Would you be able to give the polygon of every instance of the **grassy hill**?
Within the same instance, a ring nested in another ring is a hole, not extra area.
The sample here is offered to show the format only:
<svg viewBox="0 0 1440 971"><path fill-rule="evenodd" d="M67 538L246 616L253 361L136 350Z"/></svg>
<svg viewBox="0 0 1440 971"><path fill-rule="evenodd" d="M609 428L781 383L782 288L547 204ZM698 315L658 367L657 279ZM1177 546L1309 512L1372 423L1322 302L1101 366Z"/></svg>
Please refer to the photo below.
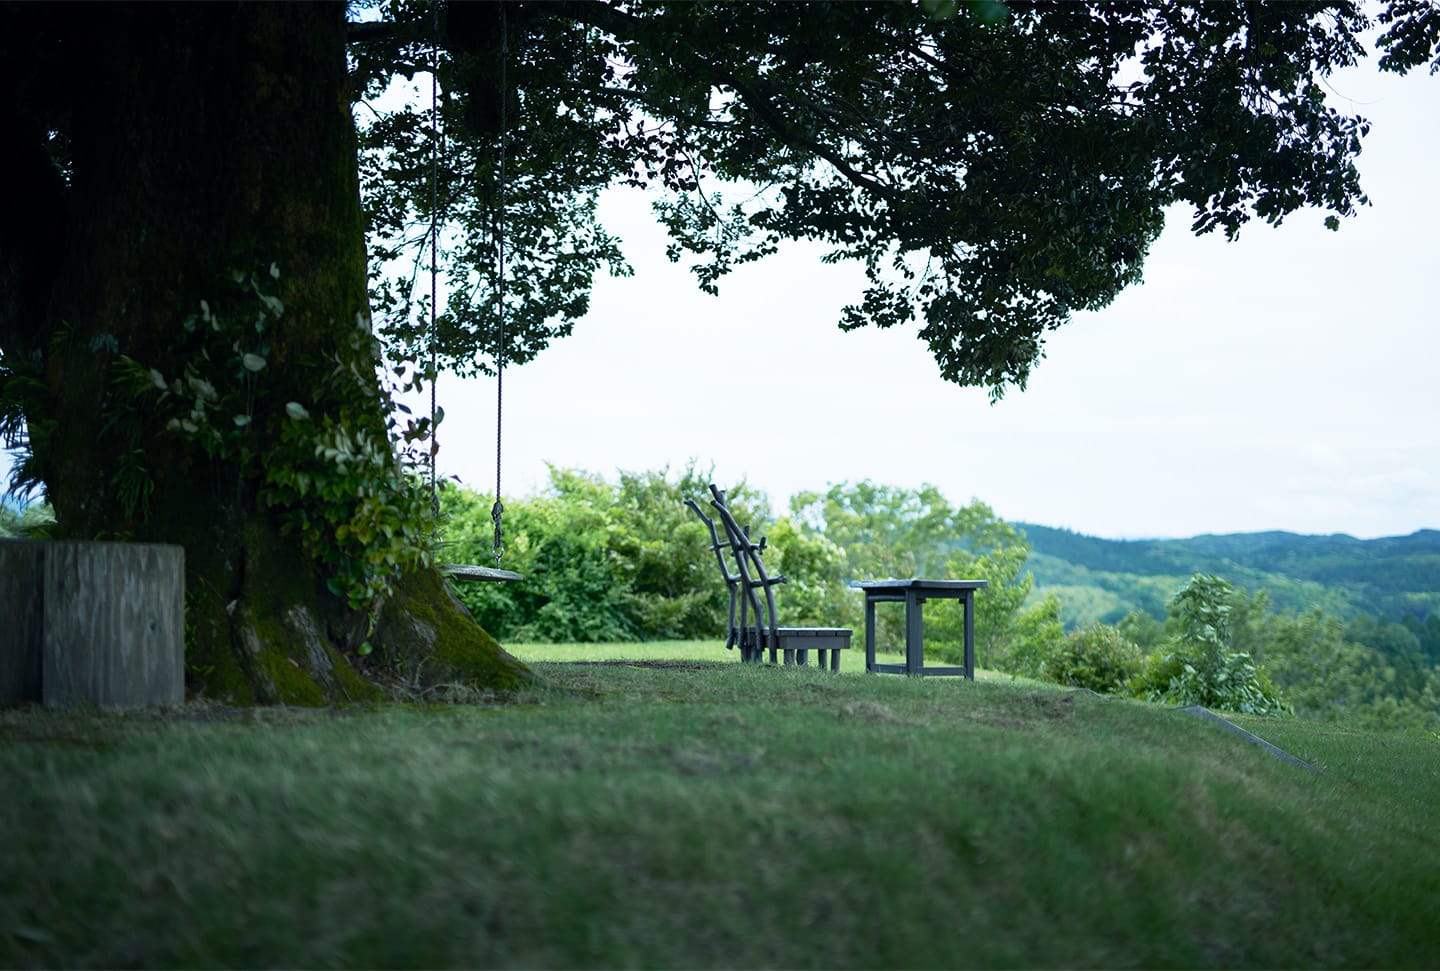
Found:
<svg viewBox="0 0 1440 971"><path fill-rule="evenodd" d="M742 666L714 642L693 655L732 663L672 662L675 666L535 663L549 689L478 705L397 706L367 711L183 709L135 714L0 712L0 771L9 782L0 820L0 965L35 967L1357 967L1430 967L1440 950L1440 846L1433 829L1440 765L1429 737L1359 734L1287 720L1239 720L1319 771L1286 764L1207 721L1161 707L996 678L972 683Z"/></svg>
<svg viewBox="0 0 1440 971"><path fill-rule="evenodd" d="M1094 620L1115 621L1134 608L1163 617L1165 600L1192 573L1215 573L1250 591L1265 588L1279 609L1305 608L1315 605L1340 616L1368 613L1396 620L1409 612L1423 616L1440 611L1440 531L1427 529L1405 536L1363 540L1345 535L1315 536L1276 531L1163 540L1107 540L1050 527L1020 523L1034 549L1029 562L1038 593L1053 592L1062 598L1066 623L1082 623Z"/></svg>

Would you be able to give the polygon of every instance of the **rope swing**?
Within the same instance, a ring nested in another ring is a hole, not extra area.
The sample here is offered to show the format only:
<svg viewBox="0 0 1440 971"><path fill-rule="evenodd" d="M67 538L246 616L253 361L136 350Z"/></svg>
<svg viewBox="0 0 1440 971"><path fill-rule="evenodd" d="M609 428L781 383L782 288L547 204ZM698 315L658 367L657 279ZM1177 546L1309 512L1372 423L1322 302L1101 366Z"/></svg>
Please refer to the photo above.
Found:
<svg viewBox="0 0 1440 971"><path fill-rule="evenodd" d="M507 114L508 92L507 83L508 37L505 4L500 2L500 25L501 43L499 73L500 78L499 93L500 104L498 165L497 172L497 216L495 220L497 244L497 316L498 322L495 358L496 364L496 449L495 468L496 474L495 499L491 513L494 529L492 552L498 568L504 550L502 521L504 508L501 499L501 472L503 417L503 376L505 349L505 214L506 194Z"/></svg>
<svg viewBox="0 0 1440 971"><path fill-rule="evenodd" d="M436 525L437 539L440 514L436 475L438 444L436 432L438 370L437 286L438 272L438 169L440 133L438 117L438 78L439 60L438 0L432 0L431 103L430 109L431 139L431 164L429 249L430 253L430 298L429 341L430 357L428 375L430 383L430 413L429 486L433 519Z"/></svg>
<svg viewBox="0 0 1440 971"><path fill-rule="evenodd" d="M492 553L497 568L452 564L442 565L442 571L454 579L480 581L509 581L523 579L519 574L498 568L504 552L502 486L503 376L505 352L505 165L507 146L507 87L508 36L504 2L499 5L501 42L499 67L500 89L499 145L497 168L497 210L494 227L497 249L497 334L495 350L496 402L495 500L491 510L493 529ZM429 244L430 254L430 438L429 483L432 507L437 523L439 519L439 503L436 478L437 435L438 333L438 261L440 132L438 102L438 76L440 59L439 0L432 0L431 105L431 175Z"/></svg>

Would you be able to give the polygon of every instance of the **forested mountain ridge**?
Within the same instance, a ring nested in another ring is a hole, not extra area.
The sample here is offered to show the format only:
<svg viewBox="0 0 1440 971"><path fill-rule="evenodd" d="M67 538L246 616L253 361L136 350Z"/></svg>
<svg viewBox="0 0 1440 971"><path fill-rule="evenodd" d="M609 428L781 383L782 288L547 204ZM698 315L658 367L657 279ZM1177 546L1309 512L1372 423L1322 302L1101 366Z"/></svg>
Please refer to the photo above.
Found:
<svg viewBox="0 0 1440 971"><path fill-rule="evenodd" d="M1066 621L1115 620L1135 607L1163 617L1165 599L1192 573L1216 573L1249 590L1267 589L1277 609L1317 606L1342 617L1365 612L1397 621L1407 614L1440 613L1440 530L1422 529L1408 535L1364 540L1342 534L1323 536L1274 531L1159 540L1109 540L1036 524L1018 523L1033 548L1028 564L1039 592L1057 592L1066 606Z"/></svg>

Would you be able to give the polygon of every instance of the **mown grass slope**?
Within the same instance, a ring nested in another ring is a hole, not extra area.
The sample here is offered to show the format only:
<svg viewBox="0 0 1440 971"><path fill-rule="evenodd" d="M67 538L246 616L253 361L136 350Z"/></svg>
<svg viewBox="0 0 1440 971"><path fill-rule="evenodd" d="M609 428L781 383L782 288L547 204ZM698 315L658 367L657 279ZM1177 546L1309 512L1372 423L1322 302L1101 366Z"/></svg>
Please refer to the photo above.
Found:
<svg viewBox="0 0 1440 971"><path fill-rule="evenodd" d="M1433 966L1440 948L1440 850L1431 815L1440 798L1440 747L1433 738L1353 735L1290 721L1243 724L1322 769L1312 774L1277 760L1208 723L1164 708L998 679L967 683L692 662L681 668L535 661L551 688L489 704L320 712L192 708L163 714L0 712L0 964L48 966L519 966L684 967L1229 966Z"/></svg>

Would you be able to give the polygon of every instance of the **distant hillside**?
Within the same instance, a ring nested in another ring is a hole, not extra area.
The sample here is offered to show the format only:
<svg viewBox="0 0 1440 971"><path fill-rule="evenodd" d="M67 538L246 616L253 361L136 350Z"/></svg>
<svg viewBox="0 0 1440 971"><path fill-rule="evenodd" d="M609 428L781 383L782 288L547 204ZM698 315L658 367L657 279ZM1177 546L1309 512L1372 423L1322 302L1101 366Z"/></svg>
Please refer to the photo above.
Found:
<svg viewBox="0 0 1440 971"><path fill-rule="evenodd" d="M1107 540L1044 526L1020 523L1034 549L1028 565L1035 578L1037 591L1057 593L1065 605L1065 620L1070 624L1100 619L1111 623L1136 607L1162 617L1166 599L1191 573L1215 573L1248 590L1267 589L1278 609L1291 609L1318 605L1330 613L1346 616L1363 612L1397 620L1409 612L1423 617L1440 610L1440 531L1426 528L1407 536L1362 540L1346 535L1316 536L1277 532L1199 536L1181 540Z"/></svg>

